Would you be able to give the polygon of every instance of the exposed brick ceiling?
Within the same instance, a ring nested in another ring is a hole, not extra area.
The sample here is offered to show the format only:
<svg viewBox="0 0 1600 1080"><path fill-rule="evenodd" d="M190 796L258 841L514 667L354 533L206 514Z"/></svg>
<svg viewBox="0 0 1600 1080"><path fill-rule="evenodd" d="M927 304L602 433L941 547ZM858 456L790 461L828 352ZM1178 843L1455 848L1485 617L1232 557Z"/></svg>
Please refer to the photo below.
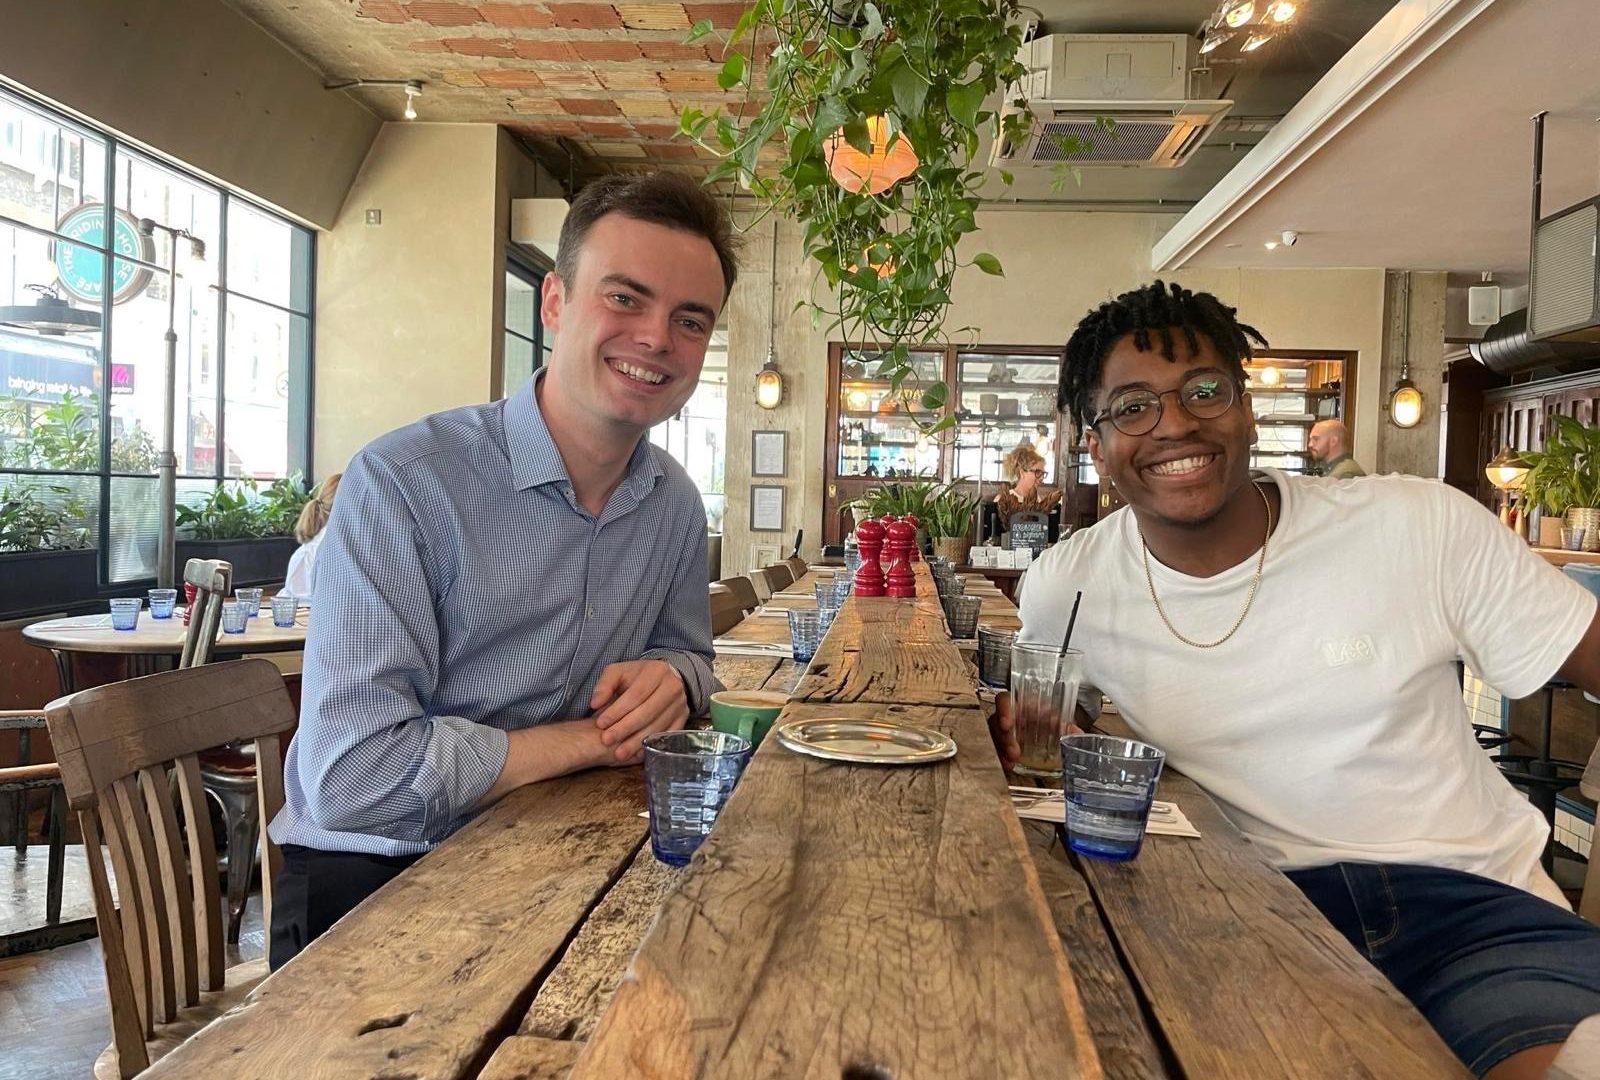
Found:
<svg viewBox="0 0 1600 1080"><path fill-rule="evenodd" d="M601 3L573 0L227 0L234 7L308 61L329 81L352 79L421 80L427 85L415 105L421 121L495 123L523 137L563 180L571 151L576 174L663 167L703 176L712 158L677 134L677 117L686 106L710 110L731 98L716 85L724 50L715 36L685 44L688 28L705 18L725 33L744 11L744 3ZM399 87L348 90L384 119L400 120L405 100Z"/></svg>

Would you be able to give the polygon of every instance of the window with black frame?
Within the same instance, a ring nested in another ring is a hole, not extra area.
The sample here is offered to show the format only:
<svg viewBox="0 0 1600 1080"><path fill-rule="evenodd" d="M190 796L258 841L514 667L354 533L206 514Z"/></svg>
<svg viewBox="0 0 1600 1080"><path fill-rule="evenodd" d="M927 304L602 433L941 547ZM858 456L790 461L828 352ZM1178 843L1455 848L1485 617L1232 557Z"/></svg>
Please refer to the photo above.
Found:
<svg viewBox="0 0 1600 1080"><path fill-rule="evenodd" d="M540 292L545 272L515 261L507 261L505 287L504 351L502 362L502 394L510 395L547 361L552 343L540 320Z"/></svg>
<svg viewBox="0 0 1600 1080"><path fill-rule="evenodd" d="M189 172L14 92L0 90L0 310L0 468L0 552L72 547L96 549L100 588L154 578L160 523L156 471L169 395L172 403L178 503L194 502L222 486L265 485L309 468L314 236L310 231ZM168 327L176 337L175 379L167 381Z"/></svg>

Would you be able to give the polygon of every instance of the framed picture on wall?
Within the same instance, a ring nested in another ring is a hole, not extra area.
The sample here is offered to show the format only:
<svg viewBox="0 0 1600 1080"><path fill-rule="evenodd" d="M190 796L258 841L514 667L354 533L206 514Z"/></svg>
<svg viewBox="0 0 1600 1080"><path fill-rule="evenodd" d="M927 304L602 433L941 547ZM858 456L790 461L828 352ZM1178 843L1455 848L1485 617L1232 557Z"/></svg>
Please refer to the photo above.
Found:
<svg viewBox="0 0 1600 1080"><path fill-rule="evenodd" d="M780 485L752 485L750 500L750 531L773 532L782 532L784 528L784 510L785 488Z"/></svg>
<svg viewBox="0 0 1600 1080"><path fill-rule="evenodd" d="M786 475L787 468L786 463L787 431L756 430L752 432L752 475L780 477Z"/></svg>

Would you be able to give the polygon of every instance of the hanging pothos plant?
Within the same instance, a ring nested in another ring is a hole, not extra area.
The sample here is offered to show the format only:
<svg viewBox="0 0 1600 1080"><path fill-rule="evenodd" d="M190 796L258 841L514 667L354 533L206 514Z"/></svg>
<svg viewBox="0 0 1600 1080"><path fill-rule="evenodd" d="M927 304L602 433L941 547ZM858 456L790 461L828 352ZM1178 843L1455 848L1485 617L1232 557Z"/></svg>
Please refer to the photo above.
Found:
<svg viewBox="0 0 1600 1080"><path fill-rule="evenodd" d="M1026 108L992 110L984 105L1026 75L1018 56L1022 33L1015 0L755 0L728 35L719 83L725 90L746 89L742 106L709 113L691 107L679 118L682 132L720 156L707 182L733 181L804 225L804 247L828 285L828 299L813 305L848 342L883 346L875 375L890 379L896 392L913 376L910 352L920 346L945 346L953 332L945 324L961 239L976 230L975 216L987 174L976 162L983 134L1015 141L1026 137L1031 120ZM948 386L938 381L920 388L922 408L936 414L947 404ZM999 259L982 251L969 262L988 274L1003 275ZM954 416L921 418L929 432L950 428ZM691 41L714 33L708 21L690 31Z"/></svg>

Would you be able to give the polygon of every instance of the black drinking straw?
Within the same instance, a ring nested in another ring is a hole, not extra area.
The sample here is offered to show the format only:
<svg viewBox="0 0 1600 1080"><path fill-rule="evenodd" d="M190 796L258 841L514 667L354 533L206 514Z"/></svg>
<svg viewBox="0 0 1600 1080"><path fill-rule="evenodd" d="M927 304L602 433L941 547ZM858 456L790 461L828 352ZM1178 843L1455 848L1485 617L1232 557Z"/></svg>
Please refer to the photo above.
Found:
<svg viewBox="0 0 1600 1080"><path fill-rule="evenodd" d="M1076 594L1063 640L1058 657L1064 657L1068 650L1083 594L1080 589Z"/></svg>

